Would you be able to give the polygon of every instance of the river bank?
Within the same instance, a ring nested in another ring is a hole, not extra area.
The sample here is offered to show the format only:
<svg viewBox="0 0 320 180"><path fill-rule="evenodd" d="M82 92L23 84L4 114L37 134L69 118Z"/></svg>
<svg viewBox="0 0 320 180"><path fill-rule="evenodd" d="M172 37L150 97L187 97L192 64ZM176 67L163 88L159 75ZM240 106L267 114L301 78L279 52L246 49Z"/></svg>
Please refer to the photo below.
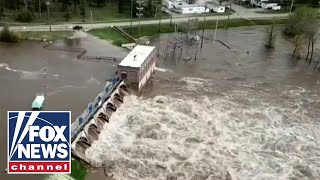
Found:
<svg viewBox="0 0 320 180"><path fill-rule="evenodd" d="M287 19L267 19L257 20L235 19L228 20L219 20L217 28L227 28L247 26L263 25L267 25L276 24L276 25L285 24L287 21ZM102 39L112 41L115 46L121 46L121 44L130 43L130 41L124 37L119 33L111 28L106 28L102 29L94 29L89 31L89 33ZM140 30L140 37L146 37L151 38L159 35L165 33L170 33L175 32L175 24L165 24L147 25L141 25ZM204 19L200 19L198 23L198 29L200 32L203 28L206 29L215 29L216 25L216 21L208 21L204 22ZM131 31L131 28L126 26L121 28L135 38L139 38L139 26L134 26Z"/></svg>

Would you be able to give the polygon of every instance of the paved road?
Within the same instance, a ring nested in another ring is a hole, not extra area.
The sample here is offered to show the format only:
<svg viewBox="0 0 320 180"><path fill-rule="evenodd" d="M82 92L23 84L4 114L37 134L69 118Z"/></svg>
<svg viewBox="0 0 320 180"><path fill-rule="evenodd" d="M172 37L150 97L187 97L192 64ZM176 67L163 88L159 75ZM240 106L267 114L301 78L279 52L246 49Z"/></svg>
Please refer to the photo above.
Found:
<svg viewBox="0 0 320 180"><path fill-rule="evenodd" d="M236 13L230 15L230 19L234 19L243 18L248 20L263 19L280 18L284 18L288 16L288 14L286 13L276 14L272 14L258 13L253 10L244 8L237 5L233 5L232 8L236 10ZM81 24L84 28L86 30L101 28L104 28L114 26L129 26L131 22L116 22L114 23L105 23L85 24ZM10 29L14 31L49 31L49 25L39 25L35 26L11 26ZM52 25L52 31L71 31L74 24L69 23L65 23L67 24ZM209 20L217 20L215 19L223 20L228 19L228 16L207 16L206 19ZM179 18L174 18L172 19L172 23L176 23L186 21L192 17L181 17ZM157 24L159 23L159 20L142 20L141 23L142 25ZM164 19L160 22L165 23L170 23L170 19ZM132 24L136 26L140 23L136 21ZM204 17L202 16L194 16L202 19ZM2 30L2 27L0 27L0 30Z"/></svg>

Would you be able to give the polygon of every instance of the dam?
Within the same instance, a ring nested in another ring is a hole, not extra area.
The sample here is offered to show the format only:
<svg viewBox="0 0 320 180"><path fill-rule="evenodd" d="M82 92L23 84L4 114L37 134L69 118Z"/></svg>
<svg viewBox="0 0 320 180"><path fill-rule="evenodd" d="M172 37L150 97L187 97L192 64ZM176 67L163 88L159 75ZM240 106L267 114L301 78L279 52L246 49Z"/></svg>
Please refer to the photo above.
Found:
<svg viewBox="0 0 320 180"><path fill-rule="evenodd" d="M87 159L85 153L87 149L91 146L93 142L98 140L100 132L102 131L112 115L123 102L125 96L129 94L129 89L139 93L148 80L149 80L154 72L156 63L155 50L155 46L149 46L137 45L119 64L114 76L106 84L103 89L93 101L89 103L87 108L83 112L71 125L71 138L72 142L71 147L73 156L86 162L90 163Z"/></svg>

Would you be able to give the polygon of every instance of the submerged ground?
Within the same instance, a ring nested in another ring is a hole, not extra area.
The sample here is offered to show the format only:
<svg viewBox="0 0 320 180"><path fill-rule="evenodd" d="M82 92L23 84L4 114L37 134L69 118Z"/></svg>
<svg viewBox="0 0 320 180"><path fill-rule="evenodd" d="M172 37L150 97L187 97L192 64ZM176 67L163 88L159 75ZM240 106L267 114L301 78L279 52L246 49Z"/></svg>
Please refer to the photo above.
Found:
<svg viewBox="0 0 320 180"><path fill-rule="evenodd" d="M187 179L206 180L226 179L228 173L234 179L244 180L295 179L320 179L320 169L319 119L320 113L320 74L307 67L303 61L298 62L290 58L291 46L279 33L275 50L266 51L263 44L265 31L264 27L250 27L217 31L217 39L228 45L231 49L218 43L212 44L213 31L206 31L204 47L197 55L197 59L186 62L181 59L177 61L165 57L166 52L165 43L173 35L164 35L154 40L154 44L162 46L159 51L161 57L152 88L147 90L142 98L128 96L126 102L112 117L111 123L107 125L100 138L86 153L94 165L108 167L116 179ZM1 94L0 100L1 112L1 119L5 120L5 110L28 110L36 92L42 91L43 86L47 85L48 100L46 106L47 110L71 110L75 118L97 94L108 76L114 72L116 62L78 61L74 53L46 50L37 42L26 42L16 46L0 45L0 53L5 55L1 62L0 72ZM78 41L59 41L55 45L87 48L90 56L111 54L120 58L126 54L124 50L113 47L94 38L88 37ZM0 179L20 179L22 176L7 176L1 174ZM192 50L184 49L183 58L188 54L191 58ZM40 176L24 176L25 179L40 179ZM6 144L5 134L2 135L1 144ZM4 170L6 162L3 158L0 166ZM5 158L5 147L3 147L0 154ZM1 126L6 127L6 121L1 121Z"/></svg>
<svg viewBox="0 0 320 180"><path fill-rule="evenodd" d="M279 35L275 50L267 51L264 47L265 28L250 27L218 32L218 39L227 44L231 49L217 43L213 45L211 39L213 32L207 31L206 44L196 60L191 60L186 63L180 59L175 66L175 61L169 58L161 60L159 64L163 72L157 72L151 93L146 93L147 98L127 97L127 103L118 110L98 141L86 153L95 165L104 165L111 169L117 179L184 179L211 180L232 178L242 180L251 180L320 179L320 169L319 119L320 111L320 74L307 67L303 61L299 62L292 60L290 55L291 47L289 43ZM163 57L166 53L165 45L168 36L160 37L161 53ZM158 39L154 44L159 45Z"/></svg>

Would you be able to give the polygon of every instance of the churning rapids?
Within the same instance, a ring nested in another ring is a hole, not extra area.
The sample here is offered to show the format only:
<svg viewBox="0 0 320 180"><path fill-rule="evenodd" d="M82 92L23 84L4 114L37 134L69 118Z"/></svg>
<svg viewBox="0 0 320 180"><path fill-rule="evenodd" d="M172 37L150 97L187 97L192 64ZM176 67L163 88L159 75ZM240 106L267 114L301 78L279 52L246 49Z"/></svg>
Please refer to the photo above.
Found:
<svg viewBox="0 0 320 180"><path fill-rule="evenodd" d="M143 98L132 96L126 97L125 102L112 117L99 138L86 153L94 165L110 169L116 179L123 180L153 179L164 180L168 179L189 180L259 180L315 180L320 179L320 93L319 74L306 67L303 62L297 65L289 57L289 46L287 40L279 39L279 50L264 54L260 39L265 30L249 29L224 32L228 35L221 36L221 40L228 43L232 48L233 53L222 47L206 45L201 57L196 61L191 61L185 64L181 62L176 66L165 60L160 67L167 68L157 73L152 93ZM245 41L246 47L242 46L244 39L255 39L255 41ZM251 53L244 53L249 49Z"/></svg>
<svg viewBox="0 0 320 180"><path fill-rule="evenodd" d="M267 180L274 179L287 179L291 177L299 179L320 179L319 110L311 107L320 107L319 96L310 91L297 87L280 93L280 98L276 99L270 93L251 89L237 90L216 96L200 96L196 98L186 96L182 98L170 96L158 96L147 99L140 99L133 96L127 97L126 102L114 115L107 127L103 132L100 138L87 153L93 163L99 166L107 165L114 174L116 179L165 179L170 176L179 179L201 179L206 180L227 179L229 172L233 179L263 179ZM186 81L185 90L196 92L209 90L213 84L210 80L195 78L183 78L182 81Z"/></svg>

